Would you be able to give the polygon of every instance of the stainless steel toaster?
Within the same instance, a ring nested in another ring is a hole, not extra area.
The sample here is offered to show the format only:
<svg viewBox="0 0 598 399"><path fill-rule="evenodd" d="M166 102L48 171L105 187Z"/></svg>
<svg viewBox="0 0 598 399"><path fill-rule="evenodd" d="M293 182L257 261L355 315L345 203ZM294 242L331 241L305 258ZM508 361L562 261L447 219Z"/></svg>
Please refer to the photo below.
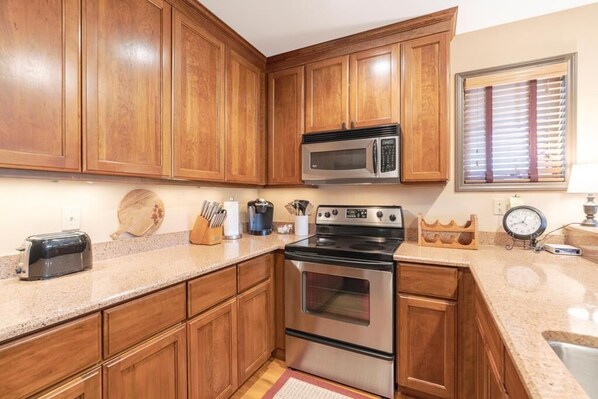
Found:
<svg viewBox="0 0 598 399"><path fill-rule="evenodd" d="M78 231L34 235L26 238L21 248L16 249L22 252L17 274L22 280L35 280L51 278L92 268L92 251L91 240L86 233Z"/></svg>

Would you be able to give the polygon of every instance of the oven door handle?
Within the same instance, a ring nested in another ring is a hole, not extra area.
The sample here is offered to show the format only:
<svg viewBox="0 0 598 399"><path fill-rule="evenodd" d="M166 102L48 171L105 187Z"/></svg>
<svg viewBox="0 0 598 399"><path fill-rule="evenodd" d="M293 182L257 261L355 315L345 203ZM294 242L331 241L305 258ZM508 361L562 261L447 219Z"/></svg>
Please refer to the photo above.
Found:
<svg viewBox="0 0 598 399"><path fill-rule="evenodd" d="M309 254L297 252L293 252L285 251L285 258L288 260L292 260L316 263L324 263L334 265L368 269L386 271L393 271L394 263L390 261L381 261L360 259L358 260L340 257L333 257L315 254Z"/></svg>

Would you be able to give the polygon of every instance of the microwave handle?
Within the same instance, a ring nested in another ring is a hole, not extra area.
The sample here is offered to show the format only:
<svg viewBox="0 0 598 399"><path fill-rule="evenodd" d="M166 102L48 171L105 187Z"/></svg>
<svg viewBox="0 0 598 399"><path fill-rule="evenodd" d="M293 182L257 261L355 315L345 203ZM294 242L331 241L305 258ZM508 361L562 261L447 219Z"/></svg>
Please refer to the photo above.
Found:
<svg viewBox="0 0 598 399"><path fill-rule="evenodd" d="M373 149L372 154L373 152L373 173L376 174L377 174L377 139L374 139L373 145Z"/></svg>

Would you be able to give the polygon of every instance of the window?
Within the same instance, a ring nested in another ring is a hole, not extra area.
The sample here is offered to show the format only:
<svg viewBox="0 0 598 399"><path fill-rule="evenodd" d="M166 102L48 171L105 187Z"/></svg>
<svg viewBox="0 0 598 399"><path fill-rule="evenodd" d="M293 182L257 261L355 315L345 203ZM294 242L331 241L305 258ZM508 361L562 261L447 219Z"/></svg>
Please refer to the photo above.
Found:
<svg viewBox="0 0 598 399"><path fill-rule="evenodd" d="M505 190L566 190L567 166L571 164L574 148L575 82L574 78L575 54L519 64L457 74L456 81L457 155L456 160L456 191Z"/></svg>

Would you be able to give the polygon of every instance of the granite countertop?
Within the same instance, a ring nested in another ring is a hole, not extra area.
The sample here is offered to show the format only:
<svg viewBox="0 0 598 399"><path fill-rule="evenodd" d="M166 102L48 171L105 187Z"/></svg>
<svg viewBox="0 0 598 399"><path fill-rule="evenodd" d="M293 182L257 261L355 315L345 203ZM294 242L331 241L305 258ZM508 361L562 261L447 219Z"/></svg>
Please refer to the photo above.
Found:
<svg viewBox="0 0 598 399"><path fill-rule="evenodd" d="M94 266L91 270L43 281L20 281L16 278L0 280L0 342L124 301L216 270L268 252L284 248L285 244L305 238L293 235L281 235L274 233L263 237L244 235L242 239L234 241L225 241L220 245L209 246L191 245L182 245L94 262Z"/></svg>
<svg viewBox="0 0 598 399"><path fill-rule="evenodd" d="M588 397L547 343L546 338L598 347L598 265L580 257L558 256L545 252L537 253L519 248L510 251L498 246L481 246L479 250L462 250L421 247L414 243L407 242L401 245L395 256L395 260L427 263L469 268L493 316L506 347L513 359L532 398L557 399L579 399Z"/></svg>

